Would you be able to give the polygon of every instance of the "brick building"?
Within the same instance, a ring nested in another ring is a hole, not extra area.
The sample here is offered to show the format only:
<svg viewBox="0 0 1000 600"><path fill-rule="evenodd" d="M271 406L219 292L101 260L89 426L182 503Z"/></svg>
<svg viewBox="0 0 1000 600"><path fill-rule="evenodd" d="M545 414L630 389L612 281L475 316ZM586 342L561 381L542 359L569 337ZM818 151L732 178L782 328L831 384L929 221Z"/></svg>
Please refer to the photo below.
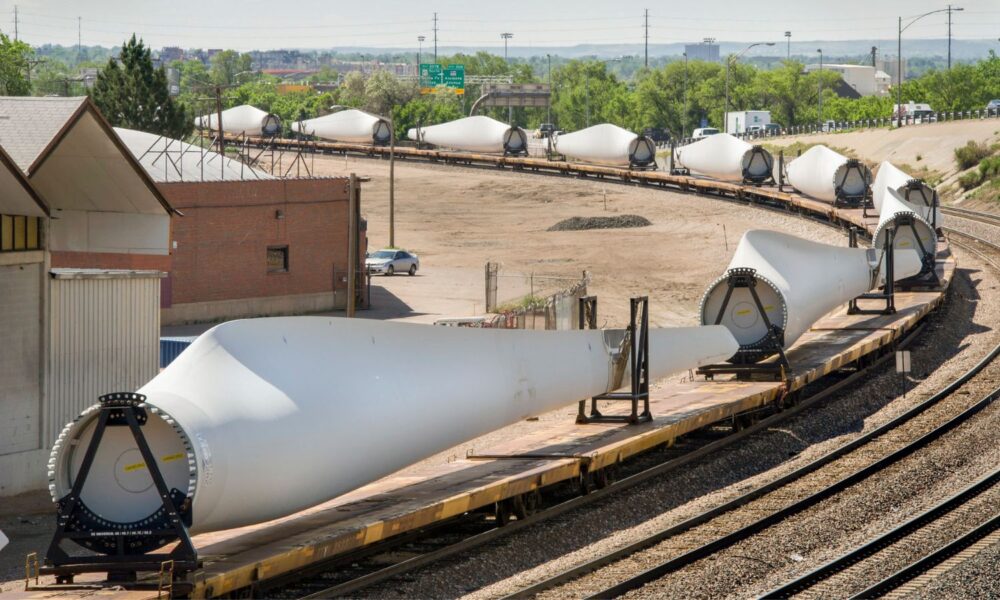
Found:
<svg viewBox="0 0 1000 600"><path fill-rule="evenodd" d="M177 182L158 185L169 203L185 215L172 223L173 262L168 279L162 316L164 324L215 320L249 316L318 312L345 308L348 258L349 180L345 177L201 182ZM363 230L359 236L359 259L363 265L367 239ZM362 304L366 302L364 286L359 286Z"/></svg>
<svg viewBox="0 0 1000 600"><path fill-rule="evenodd" d="M329 311L346 308L349 222L349 178L276 178L267 173L199 147L137 131L116 128L118 134L156 183L158 189L173 207L183 214L171 221L171 261L168 278L163 282L162 323L169 324L216 321L234 318ZM364 220L359 219L357 274L363 272L366 241ZM367 304L367 286L359 285L358 307Z"/></svg>

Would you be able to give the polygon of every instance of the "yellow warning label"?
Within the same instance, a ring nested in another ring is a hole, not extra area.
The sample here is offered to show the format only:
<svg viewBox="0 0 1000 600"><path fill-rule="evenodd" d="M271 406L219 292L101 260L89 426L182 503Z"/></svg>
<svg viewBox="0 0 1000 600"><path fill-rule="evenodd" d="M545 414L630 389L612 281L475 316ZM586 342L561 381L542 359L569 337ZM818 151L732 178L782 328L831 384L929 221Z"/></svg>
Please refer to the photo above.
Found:
<svg viewBox="0 0 1000 600"><path fill-rule="evenodd" d="M129 472L141 469L146 468L145 462L141 462L125 466L124 469L125 472Z"/></svg>
<svg viewBox="0 0 1000 600"><path fill-rule="evenodd" d="M772 311L774 308L775 307L771 305L767 305L764 307L765 311L765 312L770 311Z"/></svg>
<svg viewBox="0 0 1000 600"><path fill-rule="evenodd" d="M169 462L181 459L185 457L184 453L177 453L160 457L162 462Z"/></svg>
<svg viewBox="0 0 1000 600"><path fill-rule="evenodd" d="M747 309L742 309L744 310L738 310L737 309L736 314L741 316L746 315L751 313L751 310Z"/></svg>

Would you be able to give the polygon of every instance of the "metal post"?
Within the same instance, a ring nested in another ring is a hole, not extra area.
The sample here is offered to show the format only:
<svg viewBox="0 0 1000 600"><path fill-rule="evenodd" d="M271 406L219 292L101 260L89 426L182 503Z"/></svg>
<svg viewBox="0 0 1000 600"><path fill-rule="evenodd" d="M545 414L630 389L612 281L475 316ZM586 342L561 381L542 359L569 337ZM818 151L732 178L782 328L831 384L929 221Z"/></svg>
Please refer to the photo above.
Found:
<svg viewBox="0 0 1000 600"><path fill-rule="evenodd" d="M685 137L688 113L689 110L687 89L688 83L688 56L686 52L683 53L684 59L684 83L683 87L684 109L682 116L681 138Z"/></svg>
<svg viewBox="0 0 1000 600"><path fill-rule="evenodd" d="M355 313L356 280L358 256L358 212L357 202L359 183L355 173L351 173L349 177L349 193L348 204L349 218L348 245L347 290L346 317L354 317Z"/></svg>
<svg viewBox="0 0 1000 600"><path fill-rule="evenodd" d="M224 138L222 130L222 113L221 90L221 86L215 86L216 101L217 121L218 134L219 136L218 141L219 153L224 157ZM224 159L222 162L224 165ZM224 166L223 171L224 173Z"/></svg>
<svg viewBox="0 0 1000 600"><path fill-rule="evenodd" d="M790 60L790 45L791 31L785 31L786 42L787 44L786 56L786 60Z"/></svg>
<svg viewBox="0 0 1000 600"><path fill-rule="evenodd" d="M389 246L395 249L394 230L394 189L395 137L394 121L391 115L391 108L390 111L389 123L390 127L390 161L389 184Z"/></svg>
<svg viewBox="0 0 1000 600"><path fill-rule="evenodd" d="M949 3L947 11L948 13L948 40L947 63L947 67L949 71L951 69L952 55L952 7Z"/></svg>
<svg viewBox="0 0 1000 600"><path fill-rule="evenodd" d="M437 63L438 55L437 49L438 35L437 37L438 29L437 23L438 21L438 14L439 13L435 12L433 17L434 49L434 59Z"/></svg>
<svg viewBox="0 0 1000 600"><path fill-rule="evenodd" d="M902 94L901 96L903 82L902 79L902 70L901 66L902 62L901 45L902 23L902 17L898 17L898 24L897 57L897 104L896 108L897 118L897 128L902 126L902 109L901 104Z"/></svg>
<svg viewBox="0 0 1000 600"><path fill-rule="evenodd" d="M729 134L728 127L729 97L730 67L731 61L731 55L727 55L726 64L725 96L725 108L723 116L724 122L724 132Z"/></svg>

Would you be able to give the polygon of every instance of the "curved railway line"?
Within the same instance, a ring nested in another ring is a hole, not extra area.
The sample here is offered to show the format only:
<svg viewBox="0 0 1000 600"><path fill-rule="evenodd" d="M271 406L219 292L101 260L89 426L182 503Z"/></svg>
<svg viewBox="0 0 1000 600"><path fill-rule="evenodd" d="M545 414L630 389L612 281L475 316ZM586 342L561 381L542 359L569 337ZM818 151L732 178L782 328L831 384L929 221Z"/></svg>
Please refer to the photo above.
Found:
<svg viewBox="0 0 1000 600"><path fill-rule="evenodd" d="M621 595L727 547L848 488L943 437L991 405L1000 388L973 402L985 379L1000 378L1000 367L993 364L1000 351L999 344L972 369L931 397L881 427L780 478L677 525L516 592L509 597L530 597L557 588L576 596L607 597ZM892 350L912 342L924 327L922 323L905 338L864 358L851 374L823 387L804 400L769 414L758 412L732 422L727 431L716 422L714 432L690 437L683 446L660 455L645 453L624 464L618 478L609 470L578 481L547 508L535 503L504 501L492 519L479 512L445 521L273 578L260 580L247 591L255 597L322 598L349 595L489 543L509 534L609 497L734 445L817 405L860 380L893 357ZM814 219L836 227L849 228L857 225L825 203L797 197L774 187L748 186L656 171L640 171L534 158L493 156L398 147L393 150L396 158L468 167L510 169L521 172L587 178L713 196ZM581 577L676 538L716 525L728 533L686 542L688 547L652 569L582 594L569 587ZM244 145L309 152L346 154L381 159L389 158L390 148L355 144L248 139ZM1000 246L964 231L945 229L952 240L1000 270ZM779 492L791 490L806 481L795 500L759 518L741 521L735 516L762 512L754 507ZM1000 218L964 210L946 213L1000 227Z"/></svg>
<svg viewBox="0 0 1000 600"><path fill-rule="evenodd" d="M530 597L573 581L586 574L705 525L729 519L742 508L749 508L780 490L786 491L806 479L818 480L794 501L733 529L725 535L712 538L616 584L591 591L591 598L618 596L715 553L845 490L936 441L989 406L1000 393L996 389L971 405L962 401L978 383L994 374L993 361L1000 352L1000 344L973 368L930 398L887 423L795 471L717 507L614 552L605 555L511 594L511 598ZM503 527L497 526L468 535L385 566L359 573L354 577L328 586L329 572L299 573L296 586L284 589L296 597L316 598L346 595L495 540L499 537L599 500L736 443L783 420L820 401L864 376L869 369L862 369L789 410L776 413L743 430L684 454L640 471L589 494L572 498L529 516L522 510L520 519ZM465 166L507 168L545 174L610 179L623 183L661 187L760 203L762 208L779 209L769 201L772 190L739 186L691 177L667 175L661 172L635 171L526 158L513 158L399 148L395 149L396 157ZM952 241L1000 270L1000 246L956 228L943 228ZM386 153L375 147L315 143L311 151L348 153L383 158ZM965 209L942 208L945 213L1000 228L1000 217ZM953 506L964 495L979 495L982 482L948 500ZM933 428L925 434L928 418L944 405L953 405L953 410L938 410ZM898 442L901 437L909 438L886 454L884 442L891 437ZM933 564L928 564L924 571L948 558L944 554ZM949 547L958 552L962 545L957 541ZM919 518L898 528L914 527ZM308 146L297 142L293 147L309 150ZM571 594L580 596L580 590L566 589ZM787 211L790 205L781 202L780 209ZM880 457L872 461L872 447ZM977 529L979 539L989 535Z"/></svg>

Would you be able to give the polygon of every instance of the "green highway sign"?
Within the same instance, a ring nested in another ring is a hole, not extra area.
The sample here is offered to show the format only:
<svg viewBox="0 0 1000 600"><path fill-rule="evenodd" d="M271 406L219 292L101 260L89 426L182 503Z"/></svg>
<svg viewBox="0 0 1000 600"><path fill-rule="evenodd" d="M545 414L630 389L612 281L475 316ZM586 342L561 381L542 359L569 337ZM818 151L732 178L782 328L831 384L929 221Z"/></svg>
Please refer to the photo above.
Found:
<svg viewBox="0 0 1000 600"><path fill-rule="evenodd" d="M443 83L443 69L442 65L434 63L430 64L421 63L419 69L419 84L422 93L431 93L435 87Z"/></svg>
<svg viewBox="0 0 1000 600"><path fill-rule="evenodd" d="M455 89L455 94L464 94L465 80L465 74L464 65L458 64L447 65L443 75L443 82L445 86Z"/></svg>
<svg viewBox="0 0 1000 600"><path fill-rule="evenodd" d="M455 64L445 67L439 64L431 63L422 63L419 67L419 86L423 94L433 93L438 86L446 86L451 93L464 94L465 80L464 65Z"/></svg>

